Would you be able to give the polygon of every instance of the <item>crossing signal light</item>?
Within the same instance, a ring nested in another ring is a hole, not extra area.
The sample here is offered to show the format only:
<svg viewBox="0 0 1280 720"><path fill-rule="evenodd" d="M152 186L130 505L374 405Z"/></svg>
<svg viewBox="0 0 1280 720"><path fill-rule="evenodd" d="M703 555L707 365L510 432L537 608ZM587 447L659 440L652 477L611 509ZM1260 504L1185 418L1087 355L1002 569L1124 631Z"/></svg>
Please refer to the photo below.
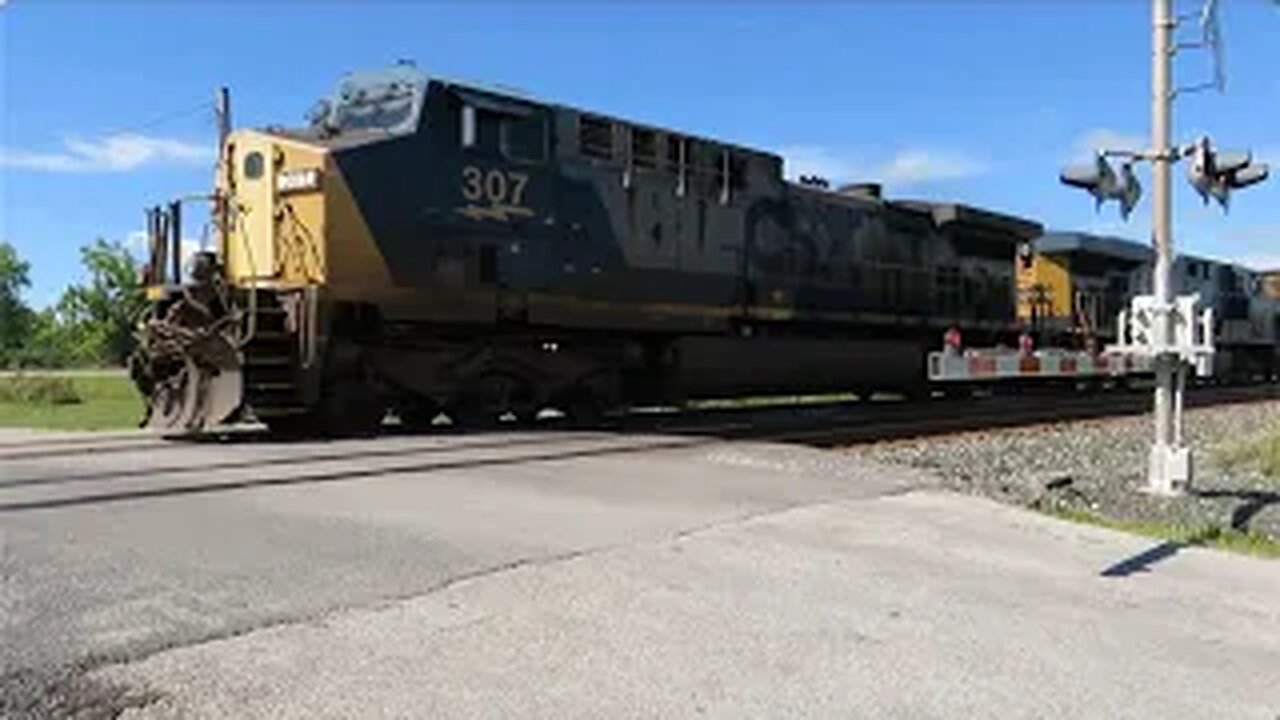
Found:
<svg viewBox="0 0 1280 720"><path fill-rule="evenodd" d="M1122 218L1126 221L1142 195L1142 186L1133 172L1132 163L1126 163L1122 166L1117 193L1117 199L1120 205Z"/></svg>
<svg viewBox="0 0 1280 720"><path fill-rule="evenodd" d="M1110 165L1102 155L1095 155L1095 164L1068 167L1060 175L1061 182L1070 186L1085 189L1095 198L1095 207L1100 208L1103 203L1111 197L1118 182L1114 172Z"/></svg>
<svg viewBox="0 0 1280 720"><path fill-rule="evenodd" d="M1270 175L1268 165L1253 162L1250 153L1215 151L1207 137L1201 137L1193 146L1188 173L1189 182L1207 205L1212 196L1224 210L1228 210L1231 191L1253 185L1263 181Z"/></svg>
<svg viewBox="0 0 1280 720"><path fill-rule="evenodd" d="M1086 190L1095 198L1095 209L1100 209L1105 202L1114 200L1119 203L1122 216L1126 220L1141 197L1142 187L1132 170L1132 163L1125 162L1118 175L1102 154L1098 152L1092 164L1073 166L1064 169L1060 175L1060 179L1064 184Z"/></svg>

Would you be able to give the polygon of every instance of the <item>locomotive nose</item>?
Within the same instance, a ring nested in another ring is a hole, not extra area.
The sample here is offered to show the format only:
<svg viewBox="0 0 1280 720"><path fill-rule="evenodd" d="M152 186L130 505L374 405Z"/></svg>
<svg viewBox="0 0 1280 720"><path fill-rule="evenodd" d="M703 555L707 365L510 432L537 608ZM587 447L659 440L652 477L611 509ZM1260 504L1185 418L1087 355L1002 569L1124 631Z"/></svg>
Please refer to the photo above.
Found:
<svg viewBox="0 0 1280 720"><path fill-rule="evenodd" d="M323 248L325 208L323 193L327 152L325 148L296 139L262 131L238 131L229 138L224 156L226 166L220 178L221 195L227 199L228 213L222 253L230 282L274 282L292 285L316 284L323 281Z"/></svg>

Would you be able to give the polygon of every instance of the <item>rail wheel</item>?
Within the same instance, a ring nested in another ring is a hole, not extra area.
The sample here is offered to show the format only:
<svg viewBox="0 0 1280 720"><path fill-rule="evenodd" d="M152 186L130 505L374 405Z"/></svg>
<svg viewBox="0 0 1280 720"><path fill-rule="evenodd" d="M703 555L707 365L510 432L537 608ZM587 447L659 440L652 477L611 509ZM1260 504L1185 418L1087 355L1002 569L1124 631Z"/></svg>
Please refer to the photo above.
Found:
<svg viewBox="0 0 1280 720"><path fill-rule="evenodd" d="M598 425L604 421L606 410L605 400L589 385L584 384L576 388L560 402L561 408L571 425L581 427L590 427Z"/></svg>
<svg viewBox="0 0 1280 720"><path fill-rule="evenodd" d="M455 425L467 428L490 428L497 425L504 414L512 413L518 421L532 421L536 416L538 409L533 389L530 383L514 375L503 373L489 373L478 378L467 386L446 408L445 412Z"/></svg>
<svg viewBox="0 0 1280 720"><path fill-rule="evenodd" d="M289 437L312 435L319 432L319 424L314 412L303 412L270 416L264 420L272 434Z"/></svg>
<svg viewBox="0 0 1280 720"><path fill-rule="evenodd" d="M442 411L440 404L431 399L425 398L414 398L414 399L398 403L395 409L403 427L414 430L426 429L432 426L434 420Z"/></svg>
<svg viewBox="0 0 1280 720"><path fill-rule="evenodd" d="M381 396L372 389L352 381L334 383L324 388L317 404L302 412L267 418L268 426L273 432L286 435L358 436L378 433L386 414L386 405Z"/></svg>

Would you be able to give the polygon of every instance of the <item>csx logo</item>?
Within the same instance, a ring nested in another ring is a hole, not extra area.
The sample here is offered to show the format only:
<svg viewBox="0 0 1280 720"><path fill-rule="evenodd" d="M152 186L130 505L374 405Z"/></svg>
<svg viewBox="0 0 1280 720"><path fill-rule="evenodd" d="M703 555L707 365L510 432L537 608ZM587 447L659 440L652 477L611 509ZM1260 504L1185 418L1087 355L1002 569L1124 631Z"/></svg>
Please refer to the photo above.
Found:
<svg viewBox="0 0 1280 720"><path fill-rule="evenodd" d="M527 174L497 169L485 171L474 165L463 166L461 177L461 194L468 204L458 209L458 212L474 220L487 219L506 222L513 216L528 217L535 213L523 203L525 191L529 178Z"/></svg>

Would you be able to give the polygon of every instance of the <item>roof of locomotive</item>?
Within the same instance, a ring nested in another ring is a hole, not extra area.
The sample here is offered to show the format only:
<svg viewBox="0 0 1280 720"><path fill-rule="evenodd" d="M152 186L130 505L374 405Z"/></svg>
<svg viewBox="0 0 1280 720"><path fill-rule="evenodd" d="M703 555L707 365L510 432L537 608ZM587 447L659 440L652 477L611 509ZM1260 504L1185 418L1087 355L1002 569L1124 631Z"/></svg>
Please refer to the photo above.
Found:
<svg viewBox="0 0 1280 720"><path fill-rule="evenodd" d="M591 110L538 97L523 90L495 84L435 75L431 75L427 80L440 83L447 89L465 94L477 92L521 102L540 105L554 110L571 112L582 115L592 116L648 130L654 130L752 154L769 157L781 163L783 158L776 153L720 139L641 121L625 118L609 113L596 110Z"/></svg>
<svg viewBox="0 0 1280 720"><path fill-rule="evenodd" d="M1012 244L1032 239L1043 233L1043 226L1035 221L986 209L958 203L945 203L915 200L892 200L893 203L931 215L935 223L940 227L953 224L985 229L1007 236Z"/></svg>
<svg viewBox="0 0 1280 720"><path fill-rule="evenodd" d="M338 88L328 100L335 105L344 93L361 87L400 83L424 90L432 83L437 83L450 91L457 92L476 102L494 102L476 94L523 103L537 104L555 110L595 116L612 121L668 133L766 158L774 163L781 181L784 159L777 153L692 133L685 132L547 100L518 89L489 83L425 73L411 63L403 62L397 65L379 70L349 73L340 80ZM931 217L936 226L959 225L988 231L1009 237L1011 242L1019 242L1035 238L1043 233L1043 226L1031 220L962 204L881 198L878 191L874 195L856 194L857 199L887 204ZM325 142L332 145L363 142L369 133L347 133L326 137L318 135L313 128L289 129L275 127L273 131ZM835 190L787 181L791 187L838 196L849 196L845 187Z"/></svg>
<svg viewBox="0 0 1280 720"><path fill-rule="evenodd" d="M1043 254L1062 254L1085 253L1136 263L1147 263L1153 259L1154 253L1150 247L1133 241L1117 237L1096 235L1080 232L1050 231L1035 240L1036 251Z"/></svg>

